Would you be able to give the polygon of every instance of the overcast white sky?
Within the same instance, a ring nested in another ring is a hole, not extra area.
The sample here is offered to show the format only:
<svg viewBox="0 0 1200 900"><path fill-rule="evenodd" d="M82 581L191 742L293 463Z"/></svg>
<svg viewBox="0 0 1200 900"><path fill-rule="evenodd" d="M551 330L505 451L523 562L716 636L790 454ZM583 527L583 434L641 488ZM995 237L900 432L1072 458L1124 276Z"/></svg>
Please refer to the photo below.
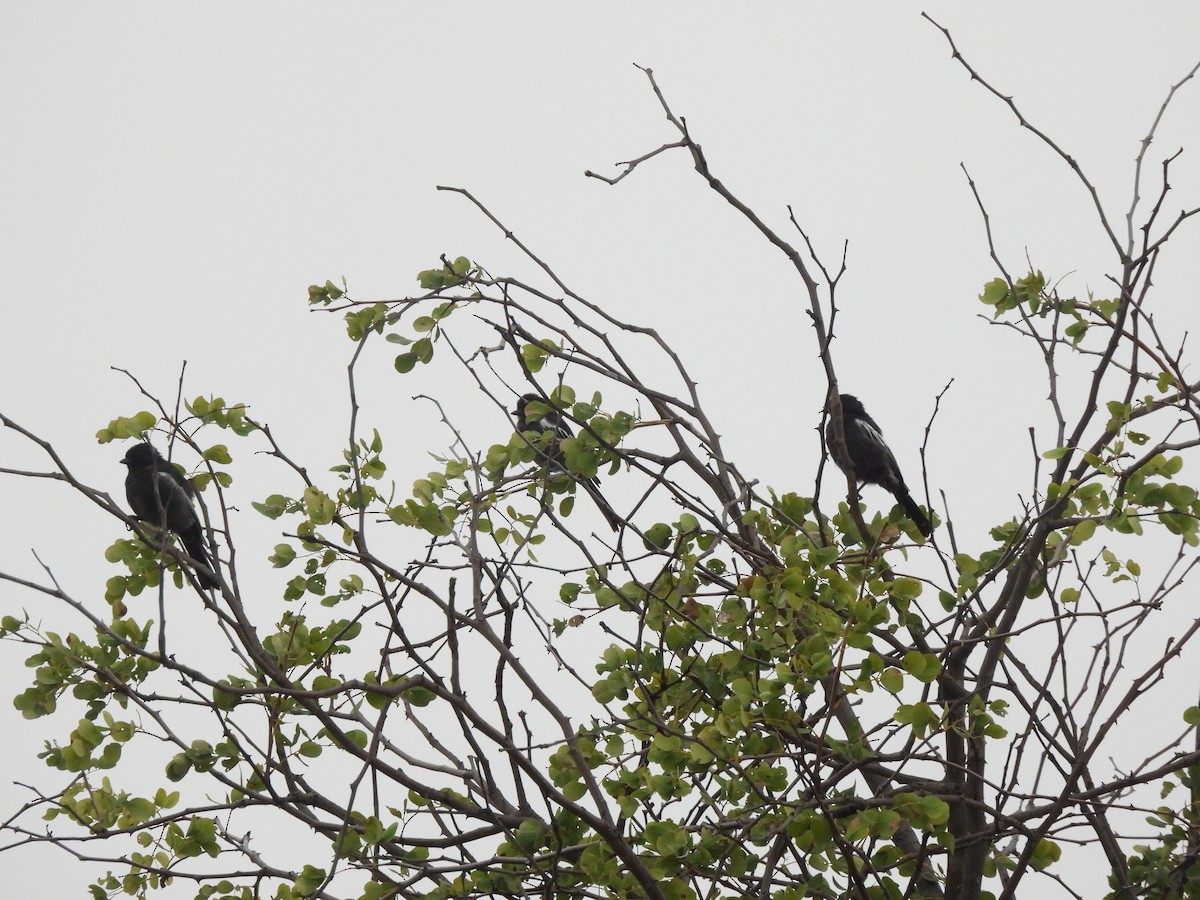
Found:
<svg viewBox="0 0 1200 900"><path fill-rule="evenodd" d="M6 291L0 334L0 410L49 439L88 482L122 496L121 449L94 443L97 428L146 405L110 366L129 368L153 390L170 397L185 359L189 394L216 393L249 403L291 445L324 465L341 441L344 368L351 349L338 320L306 311L307 285L344 276L357 299L397 297L415 290L414 274L444 254L472 256L495 273L534 274L462 198L433 190L438 183L469 188L580 292L620 317L658 327L692 367L733 458L767 484L806 490L818 449L812 430L824 395L812 337L786 262L698 180L684 155L661 157L615 188L584 177L674 138L635 63L652 67L676 112L685 115L719 177L772 224L785 229L788 203L830 260L850 241L837 362L843 385L865 399L910 472L935 393L955 378L929 458L957 513L976 526L1004 519L1028 478L1023 466L1000 466L980 484L978 465L1027 448L1027 425L1045 422L1037 360L1012 336L979 322L976 294L995 273L960 162L967 164L989 208L999 249L1015 269L1025 254L1074 293L1103 292L1111 258L1087 197L1064 166L952 60L942 34L918 16L923 8L949 28L973 65L1081 162L1112 211L1128 207L1133 158L1168 89L1200 59L1200 7L1196 3L970 4L943 1L926 4L314 4L0 3L0 271ZM113 527L64 491L33 491L3 481L9 512L0 523L2 569L34 578L33 546L69 589L86 597L113 572L101 557ZM382 354L366 395L371 417L408 442L413 478L428 469L424 451L447 441ZM1200 203L1200 81L1179 94L1151 152L1152 166L1182 145L1168 209ZM1200 256L1194 223L1158 272L1160 322L1173 330L1196 327ZM69 866L30 872L42 855L5 855L8 885L44 884L13 896L79 896L81 877ZM40 724L24 724L0 696L7 780L35 778ZM8 696L24 687L23 653L0 653ZM0 465L31 464L37 458L10 435L0 435ZM32 602L4 588L3 612ZM0 787L6 810L25 795ZM506 422L479 427L503 441Z"/></svg>

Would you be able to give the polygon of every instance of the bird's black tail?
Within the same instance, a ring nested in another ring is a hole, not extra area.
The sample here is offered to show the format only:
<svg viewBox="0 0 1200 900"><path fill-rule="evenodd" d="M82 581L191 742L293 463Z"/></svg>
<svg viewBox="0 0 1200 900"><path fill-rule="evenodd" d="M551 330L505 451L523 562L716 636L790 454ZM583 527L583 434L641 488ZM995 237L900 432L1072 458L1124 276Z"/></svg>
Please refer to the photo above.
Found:
<svg viewBox="0 0 1200 900"><path fill-rule="evenodd" d="M202 531L198 523L194 527L178 534L189 555L206 569L211 570L213 568L206 549ZM206 589L217 588L218 584L214 577L206 573L203 569L197 568L196 573L197 578L202 587Z"/></svg>
<svg viewBox="0 0 1200 900"><path fill-rule="evenodd" d="M906 514L917 526L921 534L927 538L932 534L932 526L930 521L913 499L906 488L900 487L895 492L894 496L904 509Z"/></svg>
<svg viewBox="0 0 1200 900"><path fill-rule="evenodd" d="M614 532L619 531L624 520L615 512L601 493L598 480L593 478L578 481L586 489Z"/></svg>

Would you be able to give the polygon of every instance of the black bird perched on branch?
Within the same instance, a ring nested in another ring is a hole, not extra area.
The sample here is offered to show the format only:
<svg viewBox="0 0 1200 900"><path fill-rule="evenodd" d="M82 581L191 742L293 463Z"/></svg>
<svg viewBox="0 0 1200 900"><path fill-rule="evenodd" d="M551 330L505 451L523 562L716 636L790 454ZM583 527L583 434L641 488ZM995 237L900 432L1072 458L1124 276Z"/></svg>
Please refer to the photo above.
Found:
<svg viewBox="0 0 1200 900"><path fill-rule="evenodd" d="M196 570L197 579L205 589L218 587L217 580L205 570L212 570L212 565L206 549L201 524L191 499L195 492L190 482L149 443L138 443L129 449L121 462L129 468L125 483L127 500L137 518L158 528L168 529L178 535L188 554L199 566Z"/></svg>
<svg viewBox="0 0 1200 900"><path fill-rule="evenodd" d="M835 439L834 421L830 420L826 428L826 441L836 463L842 471L856 478L859 483L879 485L891 493L904 509L905 513L917 526L923 536L928 537L932 534L932 524L913 499L904 481L892 452L884 440L881 429L866 412L861 402L851 394L840 394L846 457Z"/></svg>
<svg viewBox="0 0 1200 900"><path fill-rule="evenodd" d="M514 413L518 432L552 433L556 435L539 454L539 459L553 471L570 474L563 464L560 443L563 439L573 436L573 432L559 410L554 409L550 401L537 394L525 394L519 398ZM613 530L618 532L623 520L611 507L599 491L599 478L570 475L577 483L587 491ZM527 418L527 406L531 403L539 403L550 408L548 413L539 417Z"/></svg>

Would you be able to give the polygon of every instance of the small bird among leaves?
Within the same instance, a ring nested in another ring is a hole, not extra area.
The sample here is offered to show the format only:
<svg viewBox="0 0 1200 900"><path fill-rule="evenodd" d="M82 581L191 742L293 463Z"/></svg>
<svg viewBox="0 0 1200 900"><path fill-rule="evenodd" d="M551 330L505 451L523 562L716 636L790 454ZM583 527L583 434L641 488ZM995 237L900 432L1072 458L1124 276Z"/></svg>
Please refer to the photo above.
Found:
<svg viewBox="0 0 1200 900"><path fill-rule="evenodd" d="M120 462L129 468L125 483L127 500L137 518L155 527L168 529L178 535L188 554L197 565L196 576L202 587L209 589L217 587L218 583L210 573L212 566L205 544L202 527L192 501L195 491L190 481L149 443L138 443L130 448Z"/></svg>
<svg viewBox="0 0 1200 900"><path fill-rule="evenodd" d="M556 435L539 454L539 458L551 471L569 474L562 461L561 440L574 436L573 432L559 410L555 410L548 399L536 394L525 394L519 398L514 413L518 433L531 432L538 434L552 433ZM623 520L612 508L600 492L598 478L572 475L575 481L591 496L612 529L618 532ZM548 412L542 415L528 413L528 405L534 403L550 408Z"/></svg>
<svg viewBox="0 0 1200 900"><path fill-rule="evenodd" d="M836 463L843 472L856 478L859 483L879 485L891 493L904 509L905 513L916 525L923 536L929 537L933 530L929 519L913 499L903 479L894 456L883 437L882 430L865 410L861 402L854 395L840 394L846 455L836 441L834 423L831 418L826 427L826 442Z"/></svg>

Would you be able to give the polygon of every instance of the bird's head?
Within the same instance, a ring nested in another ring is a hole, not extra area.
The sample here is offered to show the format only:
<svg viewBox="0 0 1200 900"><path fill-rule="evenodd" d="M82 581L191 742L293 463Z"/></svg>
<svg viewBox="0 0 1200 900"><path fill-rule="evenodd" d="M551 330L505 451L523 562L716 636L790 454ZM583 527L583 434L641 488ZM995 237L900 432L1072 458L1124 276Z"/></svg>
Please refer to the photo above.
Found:
<svg viewBox="0 0 1200 900"><path fill-rule="evenodd" d="M547 415L553 415L553 405L545 398L537 394L528 393L523 395L518 399L515 410L515 416L520 426L523 427L530 424L527 417L527 408L530 403L539 403L550 408L551 413Z"/></svg>
<svg viewBox="0 0 1200 900"><path fill-rule="evenodd" d="M863 415L865 412L863 405L855 396L847 394L841 394L840 399L843 415Z"/></svg>
<svg viewBox="0 0 1200 900"><path fill-rule="evenodd" d="M153 465L160 456L151 444L144 442L139 442L128 449L121 461L121 463L133 469L147 467Z"/></svg>

